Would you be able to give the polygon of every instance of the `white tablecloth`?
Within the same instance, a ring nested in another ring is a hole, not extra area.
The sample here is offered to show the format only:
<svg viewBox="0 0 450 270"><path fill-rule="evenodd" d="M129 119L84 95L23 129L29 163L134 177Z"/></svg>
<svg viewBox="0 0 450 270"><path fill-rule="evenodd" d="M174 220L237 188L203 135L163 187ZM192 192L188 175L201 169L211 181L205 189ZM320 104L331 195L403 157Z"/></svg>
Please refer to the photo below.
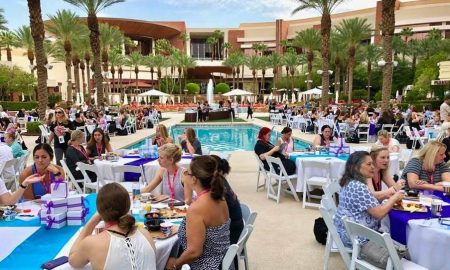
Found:
<svg viewBox="0 0 450 270"><path fill-rule="evenodd" d="M14 249L39 229L41 227L0 227L0 237L1 241L0 256L0 262L4 259L14 251Z"/></svg>
<svg viewBox="0 0 450 270"><path fill-rule="evenodd" d="M436 219L430 221L424 220L409 220L407 228L407 240L409 252L411 257L411 261L423 266L431 270L450 270L450 258L449 254L450 246L450 230L445 226L441 226Z"/></svg>
<svg viewBox="0 0 450 270"><path fill-rule="evenodd" d="M300 161L306 159L327 162L332 162L330 178L331 177L332 181L339 181L343 174L344 174L346 161L340 159L335 157L297 157L296 160L297 175L296 192L303 192L303 187L304 171L302 167L302 162ZM390 164L389 168L392 176L394 174L398 174L399 170L399 159L397 155L390 155ZM307 179L308 178L314 176L325 176L325 172L308 170L305 175Z"/></svg>
<svg viewBox="0 0 450 270"><path fill-rule="evenodd" d="M162 240L155 240L156 254L155 253L157 270L164 270L168 258L170 254L172 248L176 242L178 238L177 236L173 236L169 238ZM71 248L74 242L78 236L80 231L78 231L66 244L61 250L55 258L63 256L68 256ZM68 270L75 269L67 263L59 267L55 268L55 270ZM89 263L88 265L80 269L92 269Z"/></svg>
<svg viewBox="0 0 450 270"><path fill-rule="evenodd" d="M100 176L102 179L109 180L113 179L119 182L124 181L124 173L113 175L111 167L120 165L124 165L127 163L138 160L140 158L138 157L134 158L121 158L117 161L96 160L94 161L99 171ZM148 163L144 164L144 170L145 178L148 183L154 178L157 172L160 167L157 159ZM192 160L187 158L182 158L178 164L182 167L187 168ZM158 186L153 193L157 194L161 192L161 186Z"/></svg>

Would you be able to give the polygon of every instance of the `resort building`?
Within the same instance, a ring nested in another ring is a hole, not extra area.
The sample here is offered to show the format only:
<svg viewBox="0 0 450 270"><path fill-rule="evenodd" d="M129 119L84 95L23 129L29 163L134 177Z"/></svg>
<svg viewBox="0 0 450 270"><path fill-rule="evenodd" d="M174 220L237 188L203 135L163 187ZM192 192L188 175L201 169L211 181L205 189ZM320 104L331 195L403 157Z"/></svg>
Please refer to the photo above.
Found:
<svg viewBox="0 0 450 270"><path fill-rule="evenodd" d="M264 54L269 54L273 52L283 53L282 40L293 40L298 32L308 28L320 29L320 16L305 19L291 20L278 19L270 22L248 23L242 23L235 28L189 28L189 22L179 21L163 22L147 21L119 18L99 18L99 22L117 26L131 39L138 51L144 55L154 54L156 39L167 39L171 45L185 52L196 60L196 67L188 70L188 80L198 82L204 90L209 79L213 77L216 82L231 82L231 69L222 65L226 53L224 49L225 42L231 44L231 51L239 50L248 55L253 55L256 51L251 46L256 43L263 43L268 47ZM446 0L423 0L421 1L398 1L396 5L396 33L407 27L411 28L414 34L410 39L423 39L431 29L440 29L443 38L450 38L450 2ZM381 35L379 28L381 21L381 1L377 1L376 7L340 13L332 15L332 25L339 24L342 20L357 17L367 19L374 29L371 39L361 42L381 44ZM64 63L51 61L54 69L49 70L49 79L57 92L59 88L65 97L66 77ZM138 91L130 91L132 95L151 88L156 84L158 79L156 72L152 75L149 68L142 66L139 73ZM13 53L13 63L22 66L25 70L29 70L29 65L23 50L15 49ZM134 68L130 71L130 67L124 67L123 82L130 89L136 89ZM253 77L251 69L244 68L244 79L240 81L239 88L250 89ZM217 30L221 31L223 35L219 40L215 50L206 40ZM268 88L273 77L272 68L268 68L265 74L266 82L263 88ZM112 100L118 101L120 91L112 85ZM107 83L112 83L112 73L104 73ZM186 33L190 39L184 42L181 38L181 33ZM123 53L127 54L131 51L125 44ZM162 75L170 74L170 68L163 70ZM261 71L258 71L256 76L261 78Z"/></svg>

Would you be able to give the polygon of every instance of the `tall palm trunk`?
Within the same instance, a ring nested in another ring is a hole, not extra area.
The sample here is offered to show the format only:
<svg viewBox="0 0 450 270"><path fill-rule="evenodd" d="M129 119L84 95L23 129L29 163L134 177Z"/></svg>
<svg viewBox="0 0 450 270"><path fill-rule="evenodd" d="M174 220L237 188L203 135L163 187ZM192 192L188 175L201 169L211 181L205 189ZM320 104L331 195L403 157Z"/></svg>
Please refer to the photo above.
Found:
<svg viewBox="0 0 450 270"><path fill-rule="evenodd" d="M349 50L348 70L348 103L350 104L352 103L352 99L353 81L353 72L355 61L356 47L352 46Z"/></svg>
<svg viewBox="0 0 450 270"><path fill-rule="evenodd" d="M371 92L372 84L371 86L372 76L372 61L369 60L368 62L367 71L368 87L368 101L372 100L371 99Z"/></svg>
<svg viewBox="0 0 450 270"><path fill-rule="evenodd" d="M65 41L64 43L65 57L65 64L67 76L67 101L71 103L72 101L73 103L72 88L71 59L71 49L72 51L71 45L69 41Z"/></svg>
<svg viewBox="0 0 450 270"><path fill-rule="evenodd" d="M90 80L91 82L90 66L90 62L91 58L89 54L85 54L84 61L85 59L86 64L86 68L87 86L87 91L90 97L92 93L91 90L91 85Z"/></svg>
<svg viewBox="0 0 450 270"><path fill-rule="evenodd" d="M7 61L11 62L12 60L12 49L8 46L6 47L7 57Z"/></svg>
<svg viewBox="0 0 450 270"><path fill-rule="evenodd" d="M74 76L75 82L76 92L81 94L80 80L80 76L79 74L80 70L79 67L79 63L76 61L73 65L74 72Z"/></svg>
<svg viewBox="0 0 450 270"><path fill-rule="evenodd" d="M86 96L86 86L85 69L86 67L84 61L82 61L80 62L80 66L82 81L82 90L83 96Z"/></svg>
<svg viewBox="0 0 450 270"><path fill-rule="evenodd" d="M328 96L329 88L329 74L328 69L329 71L330 51L330 39L331 21L331 17L329 12L325 11L321 18L321 52L323 61L322 70L323 70L322 77L322 94L321 105L323 109L328 105L329 100Z"/></svg>
<svg viewBox="0 0 450 270"><path fill-rule="evenodd" d="M29 50L31 49L27 50L27 57L29 61L31 66L33 66L34 62L34 58L35 58L33 50ZM32 68L31 71L32 76L34 77L34 74L35 68ZM1 57L0 59L1 61Z"/></svg>
<svg viewBox="0 0 450 270"><path fill-rule="evenodd" d="M273 88L276 88L276 82L278 78L278 67L274 67L273 70Z"/></svg>
<svg viewBox="0 0 450 270"><path fill-rule="evenodd" d="M46 59L44 47L44 24L42 20L40 0L28 0L28 5L30 17L30 23L31 33L33 37L35 49L36 60L37 68L38 90L38 101L39 99L38 108L39 118L44 121L47 106L48 102L47 81L47 70L45 66Z"/></svg>
<svg viewBox="0 0 450 270"><path fill-rule="evenodd" d="M122 84L122 79L123 71L122 66L119 66L118 72L119 80L119 84L121 96L120 100L123 100L124 99L125 91Z"/></svg>
<svg viewBox="0 0 450 270"><path fill-rule="evenodd" d="M233 89L237 88L235 86L236 69L234 66L232 69L232 81Z"/></svg>
<svg viewBox="0 0 450 270"><path fill-rule="evenodd" d="M98 20L95 12L90 12L88 15L88 27L90 31L90 40L91 48L93 55L94 73L95 83L97 90L97 97L98 105L103 106L104 102L103 87L103 78L101 72L101 61L99 35L99 29Z"/></svg>
<svg viewBox="0 0 450 270"><path fill-rule="evenodd" d="M382 99L382 104L381 108L383 112L389 110L389 102L391 94L392 82L392 74L393 70L392 61L392 46L395 27L395 6L396 0L382 0L382 33L383 37L384 57L385 65L383 71Z"/></svg>
<svg viewBox="0 0 450 270"><path fill-rule="evenodd" d="M336 91L339 92L340 90L340 81L341 71L340 58L338 57L336 57L335 62L335 93Z"/></svg>
<svg viewBox="0 0 450 270"><path fill-rule="evenodd" d="M108 102L111 103L112 101L111 102L112 92L113 92L116 87L117 89L117 83L115 81L115 69L113 65L111 65L110 70L110 71L112 75L112 87L110 89L110 93L108 97Z"/></svg>
<svg viewBox="0 0 450 270"><path fill-rule="evenodd" d="M307 90L310 90L312 87L312 68L313 56L314 56L312 51L308 51L307 56L307 60L308 62L307 66L308 70L307 79Z"/></svg>

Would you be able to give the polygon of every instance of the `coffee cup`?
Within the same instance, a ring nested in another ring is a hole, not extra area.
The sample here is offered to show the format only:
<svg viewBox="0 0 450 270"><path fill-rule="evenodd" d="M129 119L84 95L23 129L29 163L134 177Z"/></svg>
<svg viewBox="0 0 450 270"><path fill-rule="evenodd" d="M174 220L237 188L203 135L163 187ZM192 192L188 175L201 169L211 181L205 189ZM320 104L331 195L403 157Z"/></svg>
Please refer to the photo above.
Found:
<svg viewBox="0 0 450 270"><path fill-rule="evenodd" d="M169 236L172 232L172 225L173 227L172 223L166 222L161 224L160 225L162 233L166 236Z"/></svg>
<svg viewBox="0 0 450 270"><path fill-rule="evenodd" d="M445 182L441 183L443 184L443 192L446 196L450 196L450 182Z"/></svg>

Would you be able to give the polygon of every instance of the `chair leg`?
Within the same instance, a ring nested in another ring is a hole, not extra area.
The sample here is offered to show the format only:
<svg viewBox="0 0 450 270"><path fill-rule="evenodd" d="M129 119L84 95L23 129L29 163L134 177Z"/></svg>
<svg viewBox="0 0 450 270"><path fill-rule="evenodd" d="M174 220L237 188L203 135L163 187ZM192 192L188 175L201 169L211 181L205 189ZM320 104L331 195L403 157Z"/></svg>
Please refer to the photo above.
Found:
<svg viewBox="0 0 450 270"><path fill-rule="evenodd" d="M260 170L259 168L258 170L257 181L257 185L256 189L257 193L260 186L259 184L261 171Z"/></svg>
<svg viewBox="0 0 450 270"><path fill-rule="evenodd" d="M277 204L279 203L281 195L282 184L282 180L280 179L281 180L277 180L278 184L277 199L276 197Z"/></svg>
<svg viewBox="0 0 450 270"><path fill-rule="evenodd" d="M299 199L295 189L290 180L287 180L288 185L291 191L290 190L290 194L291 192L295 200L299 202Z"/></svg>
<svg viewBox="0 0 450 270"><path fill-rule="evenodd" d="M330 234L328 231L326 244L325 248L324 259L324 270L328 270L329 263L329 259L331 250L332 243Z"/></svg>
<svg viewBox="0 0 450 270"><path fill-rule="evenodd" d="M248 270L249 268L248 263L248 259L247 250L245 246L244 245L244 250L243 248L244 254L244 258L245 270Z"/></svg>
<svg viewBox="0 0 450 270"><path fill-rule="evenodd" d="M303 188L303 195L302 204L302 208L305 208L306 206L306 200L307 190L307 186L306 179L304 179Z"/></svg>

